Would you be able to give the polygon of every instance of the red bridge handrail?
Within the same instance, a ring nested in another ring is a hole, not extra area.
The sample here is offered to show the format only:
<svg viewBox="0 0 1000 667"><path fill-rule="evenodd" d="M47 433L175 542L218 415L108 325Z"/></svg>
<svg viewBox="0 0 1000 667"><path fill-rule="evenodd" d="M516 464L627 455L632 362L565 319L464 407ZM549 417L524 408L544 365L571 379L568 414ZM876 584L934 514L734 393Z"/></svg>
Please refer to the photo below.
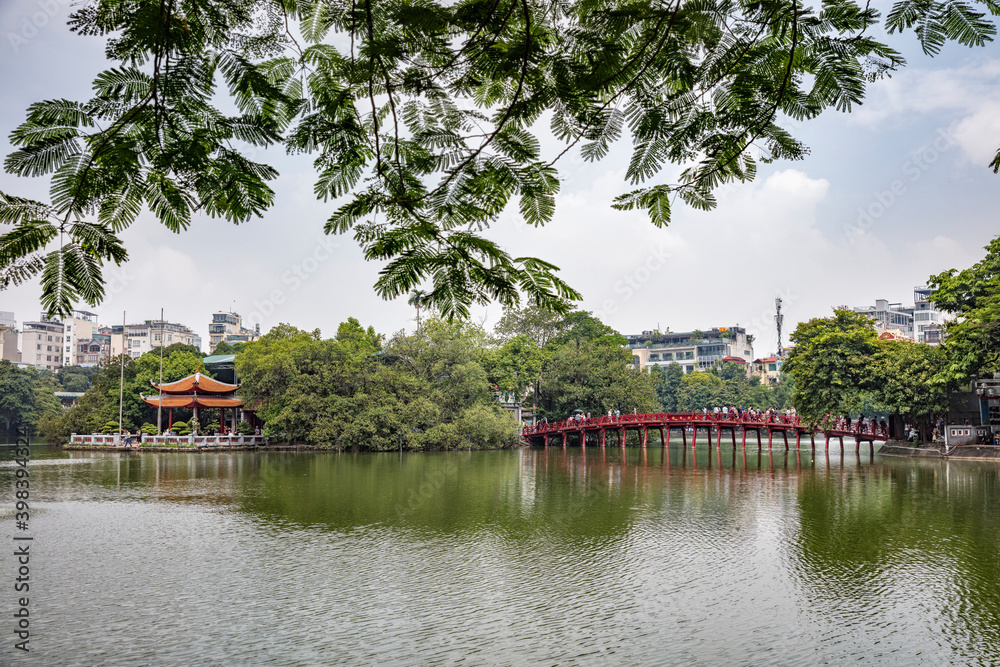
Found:
<svg viewBox="0 0 1000 667"><path fill-rule="evenodd" d="M748 414L689 412L669 413L671 412L655 413L629 414L617 416L601 416L530 425L522 429L525 438L547 434L595 429L622 428L641 426L665 427L670 426L708 426L717 425L723 428L744 427L755 428L769 428L773 430L799 430L806 432L842 436L861 435L884 439L888 437L886 427L873 421L868 421L861 424L838 418L826 428L809 427L798 415L770 414L765 413L752 416Z"/></svg>

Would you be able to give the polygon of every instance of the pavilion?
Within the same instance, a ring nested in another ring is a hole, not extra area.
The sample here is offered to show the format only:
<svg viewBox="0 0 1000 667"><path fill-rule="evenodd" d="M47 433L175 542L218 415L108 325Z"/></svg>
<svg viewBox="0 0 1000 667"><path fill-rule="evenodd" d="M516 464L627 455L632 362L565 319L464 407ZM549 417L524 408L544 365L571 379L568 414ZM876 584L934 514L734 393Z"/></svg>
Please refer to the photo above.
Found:
<svg viewBox="0 0 1000 667"><path fill-rule="evenodd" d="M230 409L231 428L235 432L239 410L245 402L235 394L240 385L224 383L206 376L199 372L174 382L157 384L151 380L151 385L158 391L157 395L142 396L143 400L152 407L160 407L170 409L168 432L173 424L173 408L187 408L193 410L195 420L198 421L198 408L220 408L220 429L225 429L226 408Z"/></svg>

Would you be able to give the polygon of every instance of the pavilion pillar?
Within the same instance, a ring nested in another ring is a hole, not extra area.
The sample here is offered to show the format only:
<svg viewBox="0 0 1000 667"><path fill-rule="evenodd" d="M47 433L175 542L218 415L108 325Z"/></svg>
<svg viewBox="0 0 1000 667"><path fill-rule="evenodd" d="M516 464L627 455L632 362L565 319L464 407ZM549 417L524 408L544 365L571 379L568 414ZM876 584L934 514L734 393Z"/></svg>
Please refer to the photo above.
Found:
<svg viewBox="0 0 1000 667"><path fill-rule="evenodd" d="M223 407L221 408L220 409L220 431L224 430L225 426L225 408Z"/></svg>
<svg viewBox="0 0 1000 667"><path fill-rule="evenodd" d="M233 433L236 433L237 421L238 409L234 407L231 410L231 428Z"/></svg>
<svg viewBox="0 0 1000 667"><path fill-rule="evenodd" d="M169 432L172 428L173 418L173 413L172 408L169 408L168 423L168 430Z"/></svg>

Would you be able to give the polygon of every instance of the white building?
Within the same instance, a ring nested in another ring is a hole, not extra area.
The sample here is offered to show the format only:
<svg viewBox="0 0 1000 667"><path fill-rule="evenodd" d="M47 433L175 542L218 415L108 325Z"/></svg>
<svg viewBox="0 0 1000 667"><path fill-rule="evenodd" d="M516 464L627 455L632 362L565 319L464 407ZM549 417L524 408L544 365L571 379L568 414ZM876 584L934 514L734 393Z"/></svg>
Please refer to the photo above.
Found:
<svg viewBox="0 0 1000 667"><path fill-rule="evenodd" d="M708 331L672 332L647 331L637 335L625 336L641 369L651 365L666 366L672 364L679 364L685 373L707 369L728 357L731 362L740 359L749 366L753 359L753 349L751 340L743 327L717 327Z"/></svg>
<svg viewBox="0 0 1000 667"><path fill-rule="evenodd" d="M220 311L213 314L213 318L209 326L210 343L209 352L213 353L218 345L222 342L233 344L241 342L249 342L258 340L260 336L259 324L254 330L243 328L242 319L238 313Z"/></svg>
<svg viewBox="0 0 1000 667"><path fill-rule="evenodd" d="M16 362L21 362L21 355L18 344L19 342L19 334L13 312L5 311L0 311L0 359Z"/></svg>
<svg viewBox="0 0 1000 667"><path fill-rule="evenodd" d="M58 321L48 319L43 315L39 321L23 322L21 360L38 368L56 371L63 366L65 340L64 325Z"/></svg>
<svg viewBox="0 0 1000 667"><path fill-rule="evenodd" d="M62 365L69 366L77 363L77 356L80 342L92 340L101 328L97 321L97 315L88 311L76 310L72 316L63 321L64 329L64 339L62 349Z"/></svg>
<svg viewBox="0 0 1000 667"><path fill-rule="evenodd" d="M914 306L905 306L901 303L891 303L884 299L877 299L874 306L852 308L854 312L863 313L872 318L878 331L899 331L905 337L911 340L933 344L940 343L941 326L951 317L948 313L938 310L930 299L932 290L925 286L914 287Z"/></svg>
<svg viewBox="0 0 1000 667"><path fill-rule="evenodd" d="M142 323L124 325L124 344L122 334L123 327L119 325L110 327L110 349L112 357L124 352L137 359L141 354L178 343L193 346L201 350L201 337L188 327L182 324L168 322L160 320L147 320Z"/></svg>

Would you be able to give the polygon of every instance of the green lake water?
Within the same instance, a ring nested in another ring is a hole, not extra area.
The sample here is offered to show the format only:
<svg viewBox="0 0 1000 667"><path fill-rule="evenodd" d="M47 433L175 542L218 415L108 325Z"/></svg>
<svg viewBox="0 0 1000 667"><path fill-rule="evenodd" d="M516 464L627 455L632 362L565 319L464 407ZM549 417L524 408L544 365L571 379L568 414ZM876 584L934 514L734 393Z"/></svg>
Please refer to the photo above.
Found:
<svg viewBox="0 0 1000 667"><path fill-rule="evenodd" d="M719 665L1000 664L1000 464L951 461L925 461L822 452L684 450L679 444L669 450L552 448L513 451L408 454L292 453L277 452L104 454L32 447L29 532L14 529L13 451L0 449L0 534L6 543L0 565L0 665L132 665L609 664ZM15 651L14 535L31 535L30 654Z"/></svg>

